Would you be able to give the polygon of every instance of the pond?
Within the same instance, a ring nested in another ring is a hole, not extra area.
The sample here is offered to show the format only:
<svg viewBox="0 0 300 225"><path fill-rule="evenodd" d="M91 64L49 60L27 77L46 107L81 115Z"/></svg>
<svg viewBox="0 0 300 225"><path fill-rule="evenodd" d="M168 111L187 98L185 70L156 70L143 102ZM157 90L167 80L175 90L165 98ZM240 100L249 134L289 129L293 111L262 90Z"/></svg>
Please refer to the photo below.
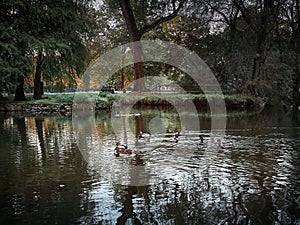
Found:
<svg viewBox="0 0 300 225"><path fill-rule="evenodd" d="M137 109L130 115L113 115L107 112L97 113L93 120L94 128L80 140L80 129L84 124L77 124L76 133L71 117L37 116L37 117L14 114L0 114L0 175L1 179L0 194L0 225L23 224L182 224L300 224L300 121L292 120L289 114L279 110L267 109L259 114L228 114L224 139L234 144L227 148L223 148L212 146L216 140L211 135L210 130L211 118L205 114L198 114L201 130L188 130L178 142L174 138L175 129L181 128L180 117L171 109ZM116 157L113 152L117 141L125 142L134 154ZM157 131L148 138L137 142L136 136L140 131L146 132ZM101 146L97 151L91 152L89 146ZM204 145L200 144L199 135L204 136ZM117 135L113 123L119 126ZM79 144L84 142L87 149Z"/></svg>

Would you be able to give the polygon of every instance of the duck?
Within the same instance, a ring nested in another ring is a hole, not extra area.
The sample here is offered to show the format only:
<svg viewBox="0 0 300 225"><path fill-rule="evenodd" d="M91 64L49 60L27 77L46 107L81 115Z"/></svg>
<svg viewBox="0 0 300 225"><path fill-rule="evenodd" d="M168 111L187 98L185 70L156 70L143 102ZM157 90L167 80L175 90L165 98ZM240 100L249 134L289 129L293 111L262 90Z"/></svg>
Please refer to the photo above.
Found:
<svg viewBox="0 0 300 225"><path fill-rule="evenodd" d="M144 139L148 141L150 140L151 134L142 132L141 130L138 135L138 139Z"/></svg>
<svg viewBox="0 0 300 225"><path fill-rule="evenodd" d="M115 154L117 157L121 155L119 154L132 154L132 150L128 149L127 145L125 144L120 144L118 141L116 144L115 150Z"/></svg>
<svg viewBox="0 0 300 225"><path fill-rule="evenodd" d="M204 139L202 135L199 135L200 141L199 145L204 145Z"/></svg>
<svg viewBox="0 0 300 225"><path fill-rule="evenodd" d="M141 130L137 136L136 143L137 144L145 144L145 143L150 141L151 134L147 133L143 133Z"/></svg>
<svg viewBox="0 0 300 225"><path fill-rule="evenodd" d="M181 129L177 129L177 132L175 134L174 139L177 144L179 140L186 140L187 138L187 131L182 131Z"/></svg>
<svg viewBox="0 0 300 225"><path fill-rule="evenodd" d="M186 138L186 136L188 132L189 131L178 129L177 130L177 134L180 136L185 136Z"/></svg>
<svg viewBox="0 0 300 225"><path fill-rule="evenodd" d="M220 139L218 139L217 142L218 147L224 148L228 148L233 147L233 142L231 141L223 141Z"/></svg>
<svg viewBox="0 0 300 225"><path fill-rule="evenodd" d="M174 139L177 144L179 140L186 140L187 138L187 136L185 135L181 135L180 133L176 133L174 136Z"/></svg>

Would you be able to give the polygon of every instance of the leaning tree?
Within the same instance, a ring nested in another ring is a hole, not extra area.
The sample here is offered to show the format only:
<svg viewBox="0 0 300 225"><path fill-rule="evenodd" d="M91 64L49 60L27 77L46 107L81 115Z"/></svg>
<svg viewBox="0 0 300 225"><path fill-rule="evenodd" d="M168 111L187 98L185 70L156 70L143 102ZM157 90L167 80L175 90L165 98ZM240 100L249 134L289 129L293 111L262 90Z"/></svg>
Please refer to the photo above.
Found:
<svg viewBox="0 0 300 225"><path fill-rule="evenodd" d="M184 6L185 0L178 0L156 1L154 2L141 0L137 1L123 0L108 0L110 6L114 8L118 6L121 10L125 23L129 37L130 42L136 44L132 44L132 52L135 63L134 64L134 71L136 83L135 82L134 90L138 91L142 91L146 89L144 83L142 79L139 79L144 77L144 72L142 58L142 47L139 43L143 36L145 34L160 25L176 17L183 6Z"/></svg>

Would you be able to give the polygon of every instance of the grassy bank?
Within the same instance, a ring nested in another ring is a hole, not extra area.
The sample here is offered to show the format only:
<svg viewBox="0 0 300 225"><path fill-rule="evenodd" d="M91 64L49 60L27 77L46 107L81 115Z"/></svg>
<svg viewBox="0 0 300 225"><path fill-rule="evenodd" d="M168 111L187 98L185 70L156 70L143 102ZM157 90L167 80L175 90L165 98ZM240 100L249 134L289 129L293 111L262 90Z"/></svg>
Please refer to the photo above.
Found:
<svg viewBox="0 0 300 225"><path fill-rule="evenodd" d="M207 102L207 99L216 100L220 99L224 97L225 102L230 105L244 105L251 102L256 103L257 99L251 96L239 94L225 95L223 96L211 94L210 95L198 94L184 94L164 93L160 94L154 93L153 95L150 93L141 94L131 93L126 94L96 93L77 93L76 96L77 101L82 98L83 102L90 98L91 101L95 101L99 103L111 103L115 101L119 97L127 96L126 98L133 101L138 101L141 103L149 105L158 105L162 103L164 99L168 100L172 100L174 102L182 102L190 100L197 103L203 102ZM42 99L38 100L29 99L28 103L45 103L54 104L59 103L68 104L72 104L74 100L74 93L64 93L60 94L48 94L44 95Z"/></svg>
<svg viewBox="0 0 300 225"><path fill-rule="evenodd" d="M185 94L163 93L164 94L154 93L152 97L151 93L147 93L143 95L138 95L135 93L131 93L133 94L129 94L121 100L121 103L126 104L130 104L134 103L137 105L146 105L144 106L150 105L157 106L166 105L170 106L171 105L185 105L187 103L192 101L198 108L205 109L209 110L209 104L218 104L224 100L226 104L227 110L248 110L257 108L261 107L257 99L253 97L249 96L236 94L234 95L223 95L225 96L210 94L211 95L197 94Z"/></svg>
<svg viewBox="0 0 300 225"><path fill-rule="evenodd" d="M120 100L120 103L125 104L131 105L133 104L137 105L154 106L170 106L174 104L179 105L183 105L187 102L193 101L194 104L202 109L209 109L209 105L207 99L210 99L210 102L214 102L217 104L223 98L226 104L227 110L249 110L259 108L259 102L254 97L243 95L238 94L232 95L226 95L222 96L218 95L190 94L164 93L133 93L133 92L125 94L121 93L117 94L106 93L77 93L45 94L41 100L35 100L28 96L28 101L24 102L20 102L6 101L6 103L19 104L30 107L33 105L55 105L59 104L64 105L72 105L74 101L79 102L84 102L88 101L97 103L98 108L95 110L101 110L101 108L109 109L115 101Z"/></svg>

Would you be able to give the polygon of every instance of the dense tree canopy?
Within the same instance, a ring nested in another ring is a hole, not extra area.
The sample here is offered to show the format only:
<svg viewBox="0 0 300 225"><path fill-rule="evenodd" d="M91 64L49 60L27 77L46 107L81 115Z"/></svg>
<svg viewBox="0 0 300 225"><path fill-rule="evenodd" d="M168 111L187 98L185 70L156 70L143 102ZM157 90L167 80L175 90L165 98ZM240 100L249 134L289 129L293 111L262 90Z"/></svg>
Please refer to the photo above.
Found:
<svg viewBox="0 0 300 225"><path fill-rule="evenodd" d="M32 1L25 0L21 1L12 1L1 1L0 27L1 31L0 41L1 55L0 68L1 78L0 82L1 88L10 89L8 88L17 86L15 97L16 100L25 100L23 87L24 79L31 74L34 74L35 87L34 98L38 99L41 98L41 87L40 83L42 76L46 80L51 80L66 74L80 74L84 70L87 57L87 52L83 42L82 36L87 32L88 20L87 13L88 1L74 1L70 0L64 1L46 1L48 0Z"/></svg>

